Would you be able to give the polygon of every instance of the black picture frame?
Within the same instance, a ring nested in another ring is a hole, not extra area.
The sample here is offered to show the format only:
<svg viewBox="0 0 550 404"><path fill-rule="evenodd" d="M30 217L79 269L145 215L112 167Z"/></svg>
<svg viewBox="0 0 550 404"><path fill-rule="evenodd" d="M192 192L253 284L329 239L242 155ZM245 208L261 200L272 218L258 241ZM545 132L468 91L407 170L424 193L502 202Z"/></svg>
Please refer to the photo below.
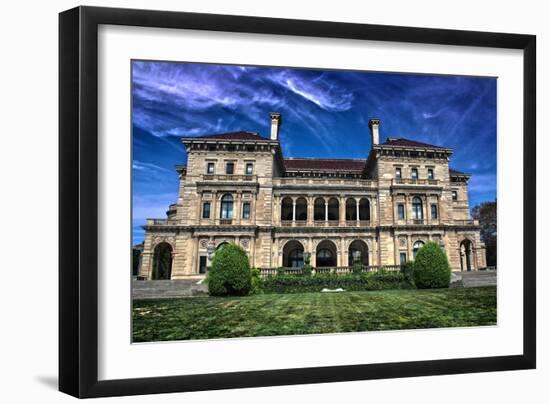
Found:
<svg viewBox="0 0 550 404"><path fill-rule="evenodd" d="M299 384L510 370L535 368L536 364L536 112L536 36L528 35L450 30L254 17L108 8L79 7L60 13L59 18L59 237L59 390L80 398ZM506 356L288 369L98 381L98 136L98 28L100 24L201 30L416 43L518 49L523 51L524 68L523 111L523 168L524 172L523 203L524 234L523 239L523 355Z"/></svg>

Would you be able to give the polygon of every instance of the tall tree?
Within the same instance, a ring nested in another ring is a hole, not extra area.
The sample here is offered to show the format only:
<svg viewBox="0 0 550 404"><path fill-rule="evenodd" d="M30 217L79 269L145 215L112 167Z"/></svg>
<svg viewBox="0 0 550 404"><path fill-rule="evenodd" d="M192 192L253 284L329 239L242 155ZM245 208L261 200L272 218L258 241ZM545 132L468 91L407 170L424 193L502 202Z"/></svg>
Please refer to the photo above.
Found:
<svg viewBox="0 0 550 404"><path fill-rule="evenodd" d="M481 237L486 246L486 252L487 266L497 266L497 200L493 202L484 202L475 206L472 211L472 215L474 219L479 220Z"/></svg>

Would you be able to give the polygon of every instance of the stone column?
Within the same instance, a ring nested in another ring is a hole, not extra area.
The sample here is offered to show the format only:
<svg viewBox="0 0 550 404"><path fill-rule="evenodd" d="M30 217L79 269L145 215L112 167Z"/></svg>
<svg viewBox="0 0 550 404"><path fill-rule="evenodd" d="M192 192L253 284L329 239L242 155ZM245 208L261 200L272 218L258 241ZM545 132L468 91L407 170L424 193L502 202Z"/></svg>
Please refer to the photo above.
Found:
<svg viewBox="0 0 550 404"><path fill-rule="evenodd" d="M312 196L308 196L307 199L307 204L308 202L307 209L307 225L309 226L313 225L314 213L314 199Z"/></svg>
<svg viewBox="0 0 550 404"><path fill-rule="evenodd" d="M359 225L360 221L360 214L359 216L360 210L360 200L358 199L356 199L356 217L357 225Z"/></svg>
<svg viewBox="0 0 550 404"><path fill-rule="evenodd" d="M325 199L325 222L328 222L328 201L329 200Z"/></svg>
<svg viewBox="0 0 550 404"><path fill-rule="evenodd" d="M296 220L296 200L294 197L292 200L292 217L293 225L296 223L294 223Z"/></svg>
<svg viewBox="0 0 550 404"><path fill-rule="evenodd" d="M348 266L349 264L346 260L348 254L346 254L345 247L345 240L342 236L340 239L340 257L341 262L339 266Z"/></svg>
<svg viewBox="0 0 550 404"><path fill-rule="evenodd" d="M234 208L234 212L237 225L241 223L242 211L242 193L238 192L240 193L237 193L236 201L236 205Z"/></svg>
<svg viewBox="0 0 550 404"><path fill-rule="evenodd" d="M344 226L346 223L346 208L345 197L341 196L340 198L339 205L339 224L340 226Z"/></svg>
<svg viewBox="0 0 550 404"><path fill-rule="evenodd" d="M217 202L217 196L218 198L217 192L213 192L212 197L212 204L210 220L215 223L215 222L219 217L219 213L217 210L218 203Z"/></svg>
<svg viewBox="0 0 550 404"><path fill-rule="evenodd" d="M150 252L143 252L142 254L142 258L141 265L139 269L139 276L140 276L146 279L151 279L152 272L151 267L152 269L152 260L153 254Z"/></svg>

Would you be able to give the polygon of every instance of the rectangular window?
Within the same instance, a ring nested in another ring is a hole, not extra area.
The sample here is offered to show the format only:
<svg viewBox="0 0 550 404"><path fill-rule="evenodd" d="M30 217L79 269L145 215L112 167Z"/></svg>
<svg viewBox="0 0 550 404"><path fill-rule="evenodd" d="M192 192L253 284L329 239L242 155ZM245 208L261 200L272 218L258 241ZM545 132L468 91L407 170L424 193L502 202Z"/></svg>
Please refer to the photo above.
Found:
<svg viewBox="0 0 550 404"><path fill-rule="evenodd" d="M402 177L402 173L401 168L397 167L395 173L396 179L401 179Z"/></svg>
<svg viewBox="0 0 550 404"><path fill-rule="evenodd" d="M215 170L215 166L214 162L208 162L207 165L207 174L214 174Z"/></svg>
<svg viewBox="0 0 550 404"><path fill-rule="evenodd" d="M248 175L252 175L253 173L253 163L246 163L245 170L245 174Z"/></svg>
<svg viewBox="0 0 550 404"><path fill-rule="evenodd" d="M414 180L418 179L418 170L417 168L413 168L411 171L411 178Z"/></svg>
<svg viewBox="0 0 550 404"><path fill-rule="evenodd" d="M402 204L398 204L398 219L400 220L404 220L405 218L405 212L404 205Z"/></svg>
<svg viewBox="0 0 550 404"><path fill-rule="evenodd" d="M249 219L250 217L251 206L249 202L244 202L243 205L242 218L245 219Z"/></svg>
<svg viewBox="0 0 550 404"><path fill-rule="evenodd" d="M433 169L429 168L431 169L428 169L428 179L433 180L434 178L434 173Z"/></svg>
<svg viewBox="0 0 550 404"><path fill-rule="evenodd" d="M457 191L452 191L452 199L453 201L457 201L458 198Z"/></svg>
<svg viewBox="0 0 550 404"><path fill-rule="evenodd" d="M405 264L407 260L407 256L406 252L400 252L400 264L403 265Z"/></svg>
<svg viewBox="0 0 550 404"><path fill-rule="evenodd" d="M204 202L203 205L202 217L203 219L207 219L210 218L210 209L211 205L210 202Z"/></svg>
<svg viewBox="0 0 550 404"><path fill-rule="evenodd" d="M226 174L230 175L234 174L234 163L232 162L227 162L226 165Z"/></svg>
<svg viewBox="0 0 550 404"><path fill-rule="evenodd" d="M437 219L438 217L438 211L437 206L436 204L432 204L431 207L431 219Z"/></svg>

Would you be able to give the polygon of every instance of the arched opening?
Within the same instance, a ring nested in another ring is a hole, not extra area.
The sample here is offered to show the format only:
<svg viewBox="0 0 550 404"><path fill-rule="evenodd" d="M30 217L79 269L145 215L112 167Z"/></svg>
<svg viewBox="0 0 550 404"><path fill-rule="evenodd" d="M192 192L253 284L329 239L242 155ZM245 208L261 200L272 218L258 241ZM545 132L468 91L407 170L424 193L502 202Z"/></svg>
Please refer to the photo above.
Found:
<svg viewBox="0 0 550 404"><path fill-rule="evenodd" d="M314 220L317 221L324 221L325 219L325 202L323 198L320 197L315 199L314 204Z"/></svg>
<svg viewBox="0 0 550 404"><path fill-rule="evenodd" d="M364 241L360 240L354 240L350 245L348 251L348 266L352 266L355 260L355 259L359 259L364 266L369 266L368 245Z"/></svg>
<svg viewBox="0 0 550 404"><path fill-rule="evenodd" d="M290 197L286 197L282 200L281 207L281 220L285 221L289 221L292 220L293 212L293 205L292 200Z"/></svg>
<svg viewBox="0 0 550 404"><path fill-rule="evenodd" d="M346 210L345 208L346 214L346 220L349 221L353 221L357 220L357 209L356 200L353 198L348 198L346 201Z"/></svg>
<svg viewBox="0 0 550 404"><path fill-rule="evenodd" d="M337 252L335 244L332 241L326 240L318 244L316 252L316 267L335 267L337 264Z"/></svg>
<svg viewBox="0 0 550 404"><path fill-rule="evenodd" d="M307 219L307 200L303 197L299 197L296 201L296 220L301 221L306 221Z"/></svg>
<svg viewBox="0 0 550 404"><path fill-rule="evenodd" d="M421 220L423 219L423 215L422 200L418 197L417 196L413 198L412 203L412 214L413 220Z"/></svg>
<svg viewBox="0 0 550 404"><path fill-rule="evenodd" d="M296 268L297 267L302 267L304 263L304 247L299 241L293 240L286 243L283 249L283 266Z"/></svg>
<svg viewBox="0 0 550 404"><path fill-rule="evenodd" d="M224 194L221 199L220 218L223 219L232 219L233 217L233 198L231 194Z"/></svg>
<svg viewBox="0 0 550 404"><path fill-rule="evenodd" d="M152 280L167 280L171 279L172 255L172 248L170 244L165 242L161 242L155 247L154 252L153 267Z"/></svg>
<svg viewBox="0 0 550 404"><path fill-rule="evenodd" d="M328 203L328 220L331 221L335 221L339 220L339 204L338 199L333 197L332 199L331 197Z"/></svg>
<svg viewBox="0 0 550 404"><path fill-rule="evenodd" d="M468 239L466 239L461 242L460 247L460 255L461 271L471 271L473 268L473 253L472 242Z"/></svg>
<svg viewBox="0 0 550 404"><path fill-rule="evenodd" d="M413 245L413 257L416 257L417 252L421 249L424 244L424 242L420 240L417 240Z"/></svg>
<svg viewBox="0 0 550 404"><path fill-rule="evenodd" d="M370 203L368 199L363 197L360 201L359 206L359 220L362 221L370 221Z"/></svg>
<svg viewBox="0 0 550 404"><path fill-rule="evenodd" d="M219 250L229 244L228 242L221 242L216 248L216 250Z"/></svg>

